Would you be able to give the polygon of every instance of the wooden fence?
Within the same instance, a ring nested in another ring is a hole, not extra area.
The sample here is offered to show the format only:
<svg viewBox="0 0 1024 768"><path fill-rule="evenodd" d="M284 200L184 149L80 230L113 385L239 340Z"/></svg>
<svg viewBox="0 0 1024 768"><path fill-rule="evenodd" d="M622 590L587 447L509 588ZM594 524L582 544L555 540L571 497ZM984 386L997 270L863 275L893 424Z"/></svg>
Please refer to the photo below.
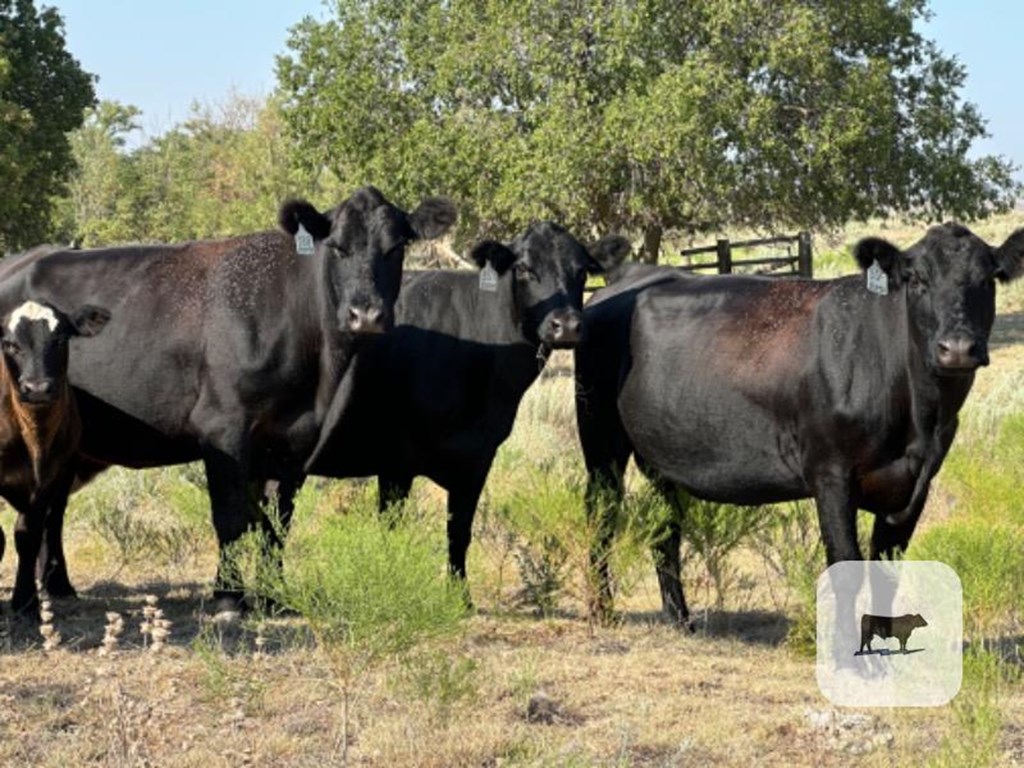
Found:
<svg viewBox="0 0 1024 768"><path fill-rule="evenodd" d="M680 265L679 269L689 271L716 269L718 274L731 274L736 267L763 267L758 272L781 276L799 276L809 278L813 277L812 250L810 232L802 231L795 235L786 235L752 240L733 242L727 239L719 239L714 245L685 249L680 252L681 256L688 257L714 253L716 260ZM787 255L739 259L733 259L733 250L785 245L787 250ZM792 254L792 249L795 244L797 253Z"/></svg>

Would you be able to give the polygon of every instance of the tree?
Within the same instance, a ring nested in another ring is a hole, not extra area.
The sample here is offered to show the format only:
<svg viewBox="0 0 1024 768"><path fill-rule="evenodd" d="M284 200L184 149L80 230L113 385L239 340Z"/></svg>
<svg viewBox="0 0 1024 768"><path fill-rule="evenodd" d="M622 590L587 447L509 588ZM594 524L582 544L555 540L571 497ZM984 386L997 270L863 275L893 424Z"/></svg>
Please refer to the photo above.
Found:
<svg viewBox="0 0 1024 768"><path fill-rule="evenodd" d="M66 241L75 240L86 247L132 239L130 216L122 216L128 195L130 159L125 149L128 136L141 128L136 121L142 112L136 107L113 101L102 101L94 108L87 109L82 126L69 136L75 168L67 185L67 195L56 201L54 219L57 238Z"/></svg>
<svg viewBox="0 0 1024 768"><path fill-rule="evenodd" d="M1017 191L1010 163L999 157L968 158L968 149L986 130L977 110L958 96L966 71L913 28L927 13L927 0L633 0L624 3L607 0L337 0L335 18L320 23L308 17L294 28L276 69L287 121L308 163L327 166L348 184L376 183L401 199L445 191L460 200L469 227L504 235L535 217L553 217L572 227L642 232L645 259L656 260L664 230L713 231L729 226L821 228L894 212L931 220L949 215L969 219L1009 207Z"/></svg>
<svg viewBox="0 0 1024 768"><path fill-rule="evenodd" d="M93 76L85 72L65 48L62 18L53 7L37 12L33 0L0 0L0 251L32 245L45 239L50 229L53 197L62 192L64 183L74 166L67 134L82 124L84 110L94 102Z"/></svg>
<svg viewBox="0 0 1024 768"><path fill-rule="evenodd" d="M295 152L283 125L276 101L248 98L235 94L217 106L194 104L189 119L128 152L125 138L137 128L138 108L107 101L88 111L84 125L70 137L77 168L70 181L68 196L61 200L58 212L62 238L78 240L87 247L129 242L169 242L238 234L274 228L279 204L288 196L318 196L317 180L297 169Z"/></svg>

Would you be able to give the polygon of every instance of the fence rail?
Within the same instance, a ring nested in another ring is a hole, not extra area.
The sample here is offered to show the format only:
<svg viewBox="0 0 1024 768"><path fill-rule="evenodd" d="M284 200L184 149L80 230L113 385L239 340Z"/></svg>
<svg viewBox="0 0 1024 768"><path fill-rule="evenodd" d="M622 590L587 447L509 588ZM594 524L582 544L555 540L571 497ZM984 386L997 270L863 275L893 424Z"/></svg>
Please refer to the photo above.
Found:
<svg viewBox="0 0 1024 768"><path fill-rule="evenodd" d="M677 268L686 271L694 271L708 269L716 269L718 274L732 274L735 267L758 266L773 266L772 272L777 274L776 270L785 267L789 268L785 275L796 275L808 278L813 277L812 249L810 232L802 231L794 235L787 235L734 242L727 239L720 239L713 245L685 249L679 252L680 256L687 257L712 253L716 254L716 260L682 265ZM797 255L743 259L733 259L733 250L751 248L770 245L788 245L797 245Z"/></svg>

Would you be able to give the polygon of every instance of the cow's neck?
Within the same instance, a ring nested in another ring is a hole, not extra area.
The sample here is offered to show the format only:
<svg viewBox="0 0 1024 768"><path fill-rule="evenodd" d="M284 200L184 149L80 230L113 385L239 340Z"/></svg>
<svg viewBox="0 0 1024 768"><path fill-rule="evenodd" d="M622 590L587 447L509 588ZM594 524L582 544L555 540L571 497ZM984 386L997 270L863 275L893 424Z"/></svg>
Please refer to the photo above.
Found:
<svg viewBox="0 0 1024 768"><path fill-rule="evenodd" d="M316 259L316 269L311 271L318 284L310 287L310 291L305 299L307 306L312 305L307 296L317 296L316 310L317 340L319 346L319 383L317 388L315 408L317 423L321 423L336 391L351 361L354 338L351 334L342 332L338 326L338 307L340 299L336 283L337 258L320 251L311 258Z"/></svg>
<svg viewBox="0 0 1024 768"><path fill-rule="evenodd" d="M503 379L508 388L521 393L536 379L545 363L549 350L527 334L524 328L525 317L518 307L513 271L509 270L499 280L496 293L478 291L477 308L487 330L484 342L500 348L494 360L498 368L493 375ZM510 354L524 364L507 365Z"/></svg>
<svg viewBox="0 0 1024 768"><path fill-rule="evenodd" d="M500 276L495 291L476 290L476 311L481 321L478 328L481 335L478 340L485 343L507 345L536 345L527 338L523 328L523 318L517 307L513 272L511 269Z"/></svg>
<svg viewBox="0 0 1024 768"><path fill-rule="evenodd" d="M65 432L77 426L78 422L75 410L75 402L69 385L65 380L61 391L52 403L32 405L21 402L17 394L17 385L4 363L1 367L0 384L3 388L3 409L12 416L12 420L30 463L35 487L33 492L46 485L49 478L46 473L55 470L54 461L49 468L44 460L49 447Z"/></svg>

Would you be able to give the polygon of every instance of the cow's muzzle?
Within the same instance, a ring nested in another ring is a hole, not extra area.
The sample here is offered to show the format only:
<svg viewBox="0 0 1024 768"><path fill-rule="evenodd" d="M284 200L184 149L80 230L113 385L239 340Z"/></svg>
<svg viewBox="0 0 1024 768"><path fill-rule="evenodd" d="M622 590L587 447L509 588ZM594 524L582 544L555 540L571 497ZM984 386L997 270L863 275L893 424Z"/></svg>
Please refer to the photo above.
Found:
<svg viewBox="0 0 1024 768"><path fill-rule="evenodd" d="M55 389L53 381L49 379L33 379L29 380L22 380L19 384L19 398L23 403L38 404L47 404L53 402L55 395Z"/></svg>
<svg viewBox="0 0 1024 768"><path fill-rule="evenodd" d="M345 321L348 332L359 335L383 334L390 329L390 317L381 307L361 307L351 306L347 311Z"/></svg>
<svg viewBox="0 0 1024 768"><path fill-rule="evenodd" d="M940 372L954 374L971 372L982 366L988 366L989 360L986 343L977 341L972 337L964 335L951 335L941 339L936 343L935 356Z"/></svg>
<svg viewBox="0 0 1024 768"><path fill-rule="evenodd" d="M583 325L581 312L570 311L551 315L544 324L540 339L551 348L560 348L573 347L583 339Z"/></svg>

